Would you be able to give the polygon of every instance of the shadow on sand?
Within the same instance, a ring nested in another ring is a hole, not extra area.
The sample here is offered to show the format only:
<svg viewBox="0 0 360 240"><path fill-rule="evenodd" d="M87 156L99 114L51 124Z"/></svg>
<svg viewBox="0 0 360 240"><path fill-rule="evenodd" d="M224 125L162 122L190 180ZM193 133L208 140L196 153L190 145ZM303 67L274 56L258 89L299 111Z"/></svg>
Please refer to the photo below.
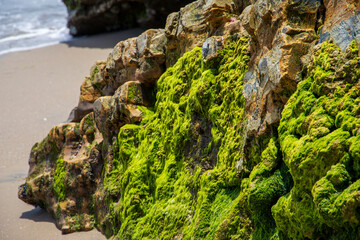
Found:
<svg viewBox="0 0 360 240"><path fill-rule="evenodd" d="M43 209L39 207L35 207L35 208L29 211L25 212L24 211L20 217L22 219L26 219L31 220L35 222L50 222L56 224L55 220Z"/></svg>
<svg viewBox="0 0 360 240"><path fill-rule="evenodd" d="M98 35L94 35L82 37L74 38L71 40L66 42L62 42L62 44L66 44L70 47L87 48L99 48L103 49L108 48L112 48L119 42L127 39L130 38L139 36L141 33L145 31L144 29L136 28L137 29L132 29L114 32L100 34Z"/></svg>

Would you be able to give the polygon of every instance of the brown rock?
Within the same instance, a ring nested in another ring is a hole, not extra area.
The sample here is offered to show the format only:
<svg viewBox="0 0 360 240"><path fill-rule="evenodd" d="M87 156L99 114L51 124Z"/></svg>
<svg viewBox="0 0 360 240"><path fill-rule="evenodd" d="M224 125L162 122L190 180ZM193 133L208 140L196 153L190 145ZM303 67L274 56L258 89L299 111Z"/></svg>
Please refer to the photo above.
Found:
<svg viewBox="0 0 360 240"><path fill-rule="evenodd" d="M119 130L123 125L133 123L137 123L141 122L142 118L142 112L138 109L137 105L144 106L149 106L149 100L148 100L144 90L145 89L144 85L139 82L132 82L125 82L116 92L112 97L109 96L101 97L95 101L94 106L94 117L97 127L100 131L107 139L111 139L113 136L117 136Z"/></svg>
<svg viewBox="0 0 360 240"><path fill-rule="evenodd" d="M248 117L248 136L256 135L260 135L266 132L268 126L279 122L283 107L291 93L295 90L297 84L296 79L296 74L301 70L302 66L301 57L307 53L310 47L312 42L316 39L315 32L317 24L316 19L320 5L320 1L282 1L274 2L262 0L257 2L252 6L246 8L240 18L243 22L243 26L249 33L251 37L252 58L250 63L251 67L245 77L244 92Z"/></svg>
<svg viewBox="0 0 360 240"><path fill-rule="evenodd" d="M96 180L100 178L102 167L102 159L97 144L102 141L100 133L94 126L93 117L93 112L83 118L80 124L72 123L59 125L54 127L43 141L34 145L31 152L29 162L30 168L26 183L20 186L18 195L20 199L30 204L41 206L54 216L57 221L57 225L65 234L77 230L89 230L93 228L93 222L90 217L89 207L91 204L91 196L96 188ZM69 216L83 215L81 223L74 225L75 218ZM54 177L55 174L61 174L61 182L55 182Z"/></svg>
<svg viewBox="0 0 360 240"><path fill-rule="evenodd" d="M151 86L155 85L156 80L160 77L165 70L164 66L165 60L165 52L167 40L163 29L156 30L152 29L147 31L140 35L137 39L137 44L139 55L139 65L135 73L135 79L147 85Z"/></svg>
<svg viewBox="0 0 360 240"><path fill-rule="evenodd" d="M244 8L251 3L248 1L220 0L198 0L182 8L179 13L174 13L169 15L166 22L165 31L166 36L168 39L167 51L166 52L167 59L166 66L172 66L181 55L197 46L202 46L206 39L212 36L227 36L227 34L233 34L235 30L230 30L233 28L238 29L239 25L229 27L228 25L236 20L237 15L242 12Z"/></svg>
<svg viewBox="0 0 360 240"><path fill-rule="evenodd" d="M119 99L120 102L128 104L147 106L150 106L150 100L148 94L147 94L150 90L144 86L144 85L139 82L135 81L125 82L117 91L116 90L115 97Z"/></svg>

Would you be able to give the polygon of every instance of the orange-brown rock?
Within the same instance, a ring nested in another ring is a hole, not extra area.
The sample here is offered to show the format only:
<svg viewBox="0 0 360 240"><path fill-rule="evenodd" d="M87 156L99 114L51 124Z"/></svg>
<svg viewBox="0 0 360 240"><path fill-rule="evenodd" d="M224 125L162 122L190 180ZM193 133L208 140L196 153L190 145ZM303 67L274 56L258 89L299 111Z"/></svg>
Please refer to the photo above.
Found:
<svg viewBox="0 0 360 240"><path fill-rule="evenodd" d="M279 122L283 107L291 93L294 91L297 84L296 79L296 74L302 69L301 57L306 54L316 38L317 18L321 3L315 0L313 1L257 1L254 5L248 6L240 17L243 26L251 36L252 58L251 63L251 67L245 77L244 94L246 101L248 117L248 125L249 137L254 134L261 135L267 130L267 126Z"/></svg>
<svg viewBox="0 0 360 240"><path fill-rule="evenodd" d="M95 100L102 96L112 96L119 87L128 81L138 81L148 86L154 86L157 80L165 70L167 66L174 64L179 57L196 46L202 46L205 40L212 36L221 36L225 37L239 32L240 27L240 23L236 15L244 9L249 4L249 1L219 0L198 0L184 7L178 12L170 14L167 19L165 29L151 29L146 31L138 37L119 42L114 48L107 58L106 62L98 62L92 69L89 77L86 77L81 87L80 99L78 105L71 113L68 121L73 122L78 122L86 114L92 111L93 104ZM246 34L243 29L241 34Z"/></svg>
<svg viewBox="0 0 360 240"><path fill-rule="evenodd" d="M331 39L344 51L347 47L353 40L360 41L360 5L359 1L353 0L340 1L332 0L324 0L324 6L326 13L323 26L320 30L320 42L323 42L327 40Z"/></svg>
<svg viewBox="0 0 360 240"><path fill-rule="evenodd" d="M103 161L97 143L101 142L102 138L99 132L94 126L93 117L93 112L83 118L80 123L75 123L61 124L54 127L43 141L34 145L31 152L29 162L30 168L26 183L20 186L18 195L20 199L28 203L40 206L47 210L57 221L58 227L65 233L81 230L89 230L93 228L93 223L91 208L91 196L95 190L101 174ZM58 176L58 180L54 180L54 176Z"/></svg>

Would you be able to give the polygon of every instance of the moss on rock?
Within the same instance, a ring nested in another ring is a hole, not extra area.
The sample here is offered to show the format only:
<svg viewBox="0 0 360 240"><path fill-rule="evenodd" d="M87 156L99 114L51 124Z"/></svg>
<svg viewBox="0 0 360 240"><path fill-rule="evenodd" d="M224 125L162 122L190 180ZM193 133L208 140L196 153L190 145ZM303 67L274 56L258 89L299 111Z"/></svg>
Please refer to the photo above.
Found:
<svg viewBox="0 0 360 240"><path fill-rule="evenodd" d="M355 196L359 194L359 157L358 153L360 120L358 109L360 98L359 92L360 80L358 73L360 68L359 53L356 43L352 43L350 48L346 52L342 51L332 43L325 42L316 53L305 77L299 85L295 93L288 102L283 112L279 130L280 147L283 153L283 159L289 169L294 181L294 186L289 194L281 198L272 209L278 229L292 239L323 239L342 239L345 235L347 239L359 239L360 201Z"/></svg>
<svg viewBox="0 0 360 240"><path fill-rule="evenodd" d="M144 119L140 125L125 125L120 129L117 143L114 146L114 157L104 173L104 187L109 207L107 216L100 228L109 235L116 234L119 239L168 239L172 238L193 239L225 239L237 236L251 236L251 221L247 215L230 219L240 211L247 212L247 207L239 203L245 201L240 184L243 177L249 175L251 164L244 163L242 152L245 121L242 91L243 78L247 69L248 55L246 38L235 39L229 39L225 47L214 61L205 62L201 56L201 49L197 48L187 53L157 81L157 100L154 110L143 107ZM239 227L230 222L245 223Z"/></svg>
<svg viewBox="0 0 360 240"><path fill-rule="evenodd" d="M129 81L121 85L112 97L108 96L99 98L105 83L102 75L105 63L97 63L81 88L83 101L95 102L94 112L83 117L80 123L63 124L53 128L46 139L33 147L30 160L30 173L26 183L19 189L19 197L32 204L40 205L57 217L57 222L64 232L92 229L94 225L108 237L115 239L287 239L359 239L360 203L360 67L359 47L354 41L345 53L332 43L326 42L315 47L312 62L297 76L302 77L295 93L286 90L286 98L292 94L282 114L281 122L272 121L263 129L254 135L247 120L253 117L246 109L243 89L244 79L250 61L248 39L236 36L225 39L219 37L216 43L222 50L213 52L211 59L205 60L201 55L202 49L198 47L186 53L158 79L155 89L147 89L140 82ZM156 92L156 104L145 101L145 91ZM265 115L266 108L255 114ZM256 84L252 91L260 91ZM49 198L45 197L46 192L53 195ZM131 116L131 110L136 110L136 114Z"/></svg>
<svg viewBox="0 0 360 240"><path fill-rule="evenodd" d="M62 158L59 158L56 162L56 166L54 176L53 189L56 195L58 201L61 202L61 201L65 200L66 196L65 186L66 170L65 172L64 162Z"/></svg>

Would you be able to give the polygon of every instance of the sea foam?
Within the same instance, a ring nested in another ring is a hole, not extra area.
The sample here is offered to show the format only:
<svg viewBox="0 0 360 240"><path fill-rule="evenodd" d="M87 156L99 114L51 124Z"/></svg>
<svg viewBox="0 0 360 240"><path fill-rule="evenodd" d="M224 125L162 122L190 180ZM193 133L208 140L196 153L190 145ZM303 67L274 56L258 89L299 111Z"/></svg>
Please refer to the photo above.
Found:
<svg viewBox="0 0 360 240"><path fill-rule="evenodd" d="M0 0L0 55L16 51L27 50L50 45L69 40L71 37L66 26L66 22L67 12L65 7L61 0Z"/></svg>

